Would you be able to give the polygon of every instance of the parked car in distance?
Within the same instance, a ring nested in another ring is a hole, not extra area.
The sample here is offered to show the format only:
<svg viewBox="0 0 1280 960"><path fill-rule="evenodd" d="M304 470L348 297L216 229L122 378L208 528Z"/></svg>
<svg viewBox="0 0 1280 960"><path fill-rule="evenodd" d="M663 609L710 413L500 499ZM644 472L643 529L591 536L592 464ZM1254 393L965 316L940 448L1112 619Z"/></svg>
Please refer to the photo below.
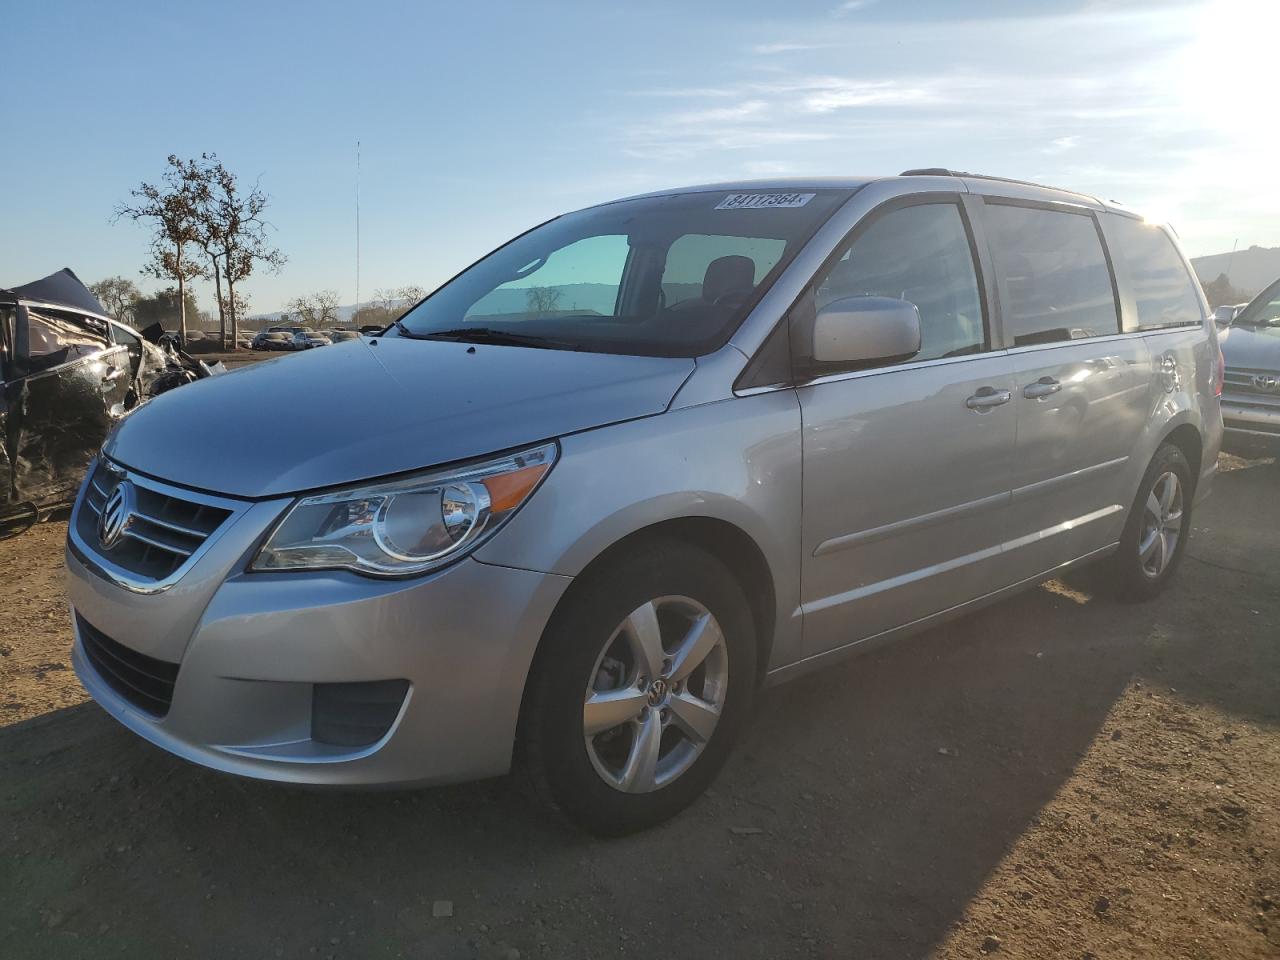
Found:
<svg viewBox="0 0 1280 960"><path fill-rule="evenodd" d="M330 339L332 343L336 343L359 339L360 334L356 331L343 329L339 329L331 332Z"/></svg>
<svg viewBox="0 0 1280 960"><path fill-rule="evenodd" d="M1244 307L1232 321L1230 335L1224 338L1222 346L1226 368L1222 404L1225 429L1223 448L1231 453L1247 457L1280 456L1280 278Z"/></svg>
<svg viewBox="0 0 1280 960"><path fill-rule="evenodd" d="M254 336L251 342L251 348L255 350L287 350L292 348L292 333L281 330L264 330Z"/></svg>
<svg viewBox="0 0 1280 960"><path fill-rule="evenodd" d="M492 776L519 762L551 803L590 832L617 834L663 821L691 802L713 781L761 689L961 614L1088 562L1107 563L1109 589L1130 600L1153 600L1168 586L1184 554L1195 504L1209 491L1221 438L1221 356L1206 302L1171 232L1081 193L932 169L891 177L729 183L665 191L571 212L522 234L450 280L383 334L263 366L145 405L115 431L87 479L70 523L66 558L75 633L74 665L86 689L111 715L154 744L217 770L270 780L339 786L443 783ZM289 397L291 426L266 444L246 444L240 423ZM161 536L158 518L187 518Z"/></svg>
<svg viewBox="0 0 1280 960"><path fill-rule="evenodd" d="M317 332L306 330L299 330L294 333L292 338L293 350L303 350L330 345L331 341L323 331Z"/></svg>

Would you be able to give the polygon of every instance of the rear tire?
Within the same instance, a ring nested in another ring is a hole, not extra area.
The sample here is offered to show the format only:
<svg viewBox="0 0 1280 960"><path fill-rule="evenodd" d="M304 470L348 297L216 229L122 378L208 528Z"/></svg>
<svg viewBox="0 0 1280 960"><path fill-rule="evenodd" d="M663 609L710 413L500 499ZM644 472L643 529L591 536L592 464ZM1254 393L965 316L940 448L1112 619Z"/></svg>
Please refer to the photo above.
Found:
<svg viewBox="0 0 1280 960"><path fill-rule="evenodd" d="M1116 598L1126 602L1141 602L1155 598L1164 590L1180 564L1189 538L1194 490L1190 467L1184 454L1176 445L1166 443L1160 447L1144 475L1128 517L1117 551L1108 561Z"/></svg>
<svg viewBox="0 0 1280 960"><path fill-rule="evenodd" d="M603 836L629 834L669 819L694 801L718 774L748 713L756 685L756 637L748 600L731 572L710 553L681 541L655 541L588 574L553 617L535 659L525 696L518 757L540 798L584 830Z"/></svg>

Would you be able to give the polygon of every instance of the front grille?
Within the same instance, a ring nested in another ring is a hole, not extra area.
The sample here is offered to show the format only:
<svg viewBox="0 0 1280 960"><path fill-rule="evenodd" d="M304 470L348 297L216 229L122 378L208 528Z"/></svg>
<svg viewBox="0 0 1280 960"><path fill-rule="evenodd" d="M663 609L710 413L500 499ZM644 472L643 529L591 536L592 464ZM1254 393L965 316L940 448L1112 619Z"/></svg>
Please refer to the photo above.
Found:
<svg viewBox="0 0 1280 960"><path fill-rule="evenodd" d="M1267 388L1256 385L1254 381L1255 376L1272 378L1275 382L1280 382L1280 372L1246 368L1235 368L1227 367L1224 376L1224 391L1233 394L1260 397L1266 406L1280 406L1280 387Z"/></svg>
<svg viewBox="0 0 1280 960"><path fill-rule="evenodd" d="M128 478L134 489L136 505L119 540L111 548L104 548L98 534L99 518L105 504L125 476L125 472L101 458L95 466L80 509L74 521L81 541L118 567L143 580L160 581L174 575L227 519L232 511L221 507L176 495L136 477Z"/></svg>
<svg viewBox="0 0 1280 960"><path fill-rule="evenodd" d="M179 665L147 656L122 645L95 628L77 614L76 619L81 646L89 662L101 678L118 694L134 706L156 718L163 718L169 712Z"/></svg>

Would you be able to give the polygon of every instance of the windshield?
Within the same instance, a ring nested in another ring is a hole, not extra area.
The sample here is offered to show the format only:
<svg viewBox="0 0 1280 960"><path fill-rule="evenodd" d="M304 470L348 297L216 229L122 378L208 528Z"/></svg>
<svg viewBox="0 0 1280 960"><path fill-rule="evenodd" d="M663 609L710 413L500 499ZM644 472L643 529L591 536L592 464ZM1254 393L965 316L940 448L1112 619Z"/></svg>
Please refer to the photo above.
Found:
<svg viewBox="0 0 1280 960"><path fill-rule="evenodd" d="M617 202L562 216L520 236L461 273L400 319L399 335L655 356L699 356L722 346L762 294L849 192L832 190L796 192L760 191L679 194Z"/></svg>
<svg viewBox="0 0 1280 960"><path fill-rule="evenodd" d="M1243 309L1235 320L1235 324L1254 325L1280 325L1280 280L1278 280L1260 294Z"/></svg>

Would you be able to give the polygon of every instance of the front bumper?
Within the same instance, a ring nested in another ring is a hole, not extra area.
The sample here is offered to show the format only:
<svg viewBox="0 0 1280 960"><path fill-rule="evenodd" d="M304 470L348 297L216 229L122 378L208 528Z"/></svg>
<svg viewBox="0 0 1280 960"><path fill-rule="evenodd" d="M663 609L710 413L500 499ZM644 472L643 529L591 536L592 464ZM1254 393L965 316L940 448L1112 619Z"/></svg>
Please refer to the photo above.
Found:
<svg viewBox="0 0 1280 960"><path fill-rule="evenodd" d="M169 590L144 597L106 581L69 545L66 558L76 637L72 663L85 688L107 712L140 736L185 759L229 773L284 782L357 786L447 783L498 775L508 770L524 684L537 642L569 578L465 560L427 577L403 581L379 581L344 572L269 574L243 572L272 510L261 510L255 522L251 511L223 539ZM408 692L391 727L377 742L357 747L327 744L311 738L313 685L407 679ZM133 651L178 664L169 711L160 718L119 693L89 659L77 618Z"/></svg>
<svg viewBox="0 0 1280 960"><path fill-rule="evenodd" d="M1224 424L1224 434L1222 448L1225 452L1247 457L1260 457L1280 454L1280 398L1275 402L1261 402L1251 399L1237 399L1229 396L1223 398L1222 409Z"/></svg>

